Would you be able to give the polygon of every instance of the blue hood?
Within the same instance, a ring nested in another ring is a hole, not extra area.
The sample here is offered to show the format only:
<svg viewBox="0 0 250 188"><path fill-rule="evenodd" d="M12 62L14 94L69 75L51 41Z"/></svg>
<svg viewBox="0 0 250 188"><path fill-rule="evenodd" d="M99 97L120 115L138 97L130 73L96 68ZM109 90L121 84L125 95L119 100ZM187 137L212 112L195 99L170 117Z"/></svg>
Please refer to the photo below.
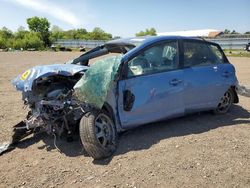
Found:
<svg viewBox="0 0 250 188"><path fill-rule="evenodd" d="M46 77L55 75L72 76L77 73L83 71L87 70L89 68L86 66L71 64L52 64L54 65L50 65L36 66L26 71L21 75L17 76L12 82L16 89L24 92L31 91L32 87L33 81L41 77Z"/></svg>

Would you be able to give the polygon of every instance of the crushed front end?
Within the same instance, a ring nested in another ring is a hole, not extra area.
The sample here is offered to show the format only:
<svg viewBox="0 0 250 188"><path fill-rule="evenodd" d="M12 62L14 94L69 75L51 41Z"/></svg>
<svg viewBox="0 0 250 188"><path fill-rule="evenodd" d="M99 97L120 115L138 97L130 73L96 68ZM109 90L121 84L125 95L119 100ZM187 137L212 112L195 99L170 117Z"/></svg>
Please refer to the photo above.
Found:
<svg viewBox="0 0 250 188"><path fill-rule="evenodd" d="M64 133L66 133L68 139L71 139L72 133L75 129L80 119L85 112L84 110L88 109L87 105L83 103L80 104L78 100L73 96L73 87L81 78L88 68L87 66L67 64L59 64L53 65L37 66L28 70L21 75L15 78L12 82L16 89L22 92L22 98L25 106L29 108L29 111L25 120L14 127L15 132L12 141L14 143L21 139L27 133L45 131L51 135L60 136Z"/></svg>

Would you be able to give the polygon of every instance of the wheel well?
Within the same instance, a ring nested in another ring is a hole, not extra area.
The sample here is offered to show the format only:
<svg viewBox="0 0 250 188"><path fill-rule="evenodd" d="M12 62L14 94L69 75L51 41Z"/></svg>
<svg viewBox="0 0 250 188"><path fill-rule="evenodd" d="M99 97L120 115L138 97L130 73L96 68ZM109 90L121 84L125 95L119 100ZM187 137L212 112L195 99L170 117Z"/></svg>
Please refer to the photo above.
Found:
<svg viewBox="0 0 250 188"><path fill-rule="evenodd" d="M102 108L102 110L106 112L110 117L110 119L111 117L113 121L115 121L114 114L112 107L107 103L105 102Z"/></svg>
<svg viewBox="0 0 250 188"><path fill-rule="evenodd" d="M239 101L238 95L236 91L236 86L231 86L231 88L234 94L234 103L238 103Z"/></svg>

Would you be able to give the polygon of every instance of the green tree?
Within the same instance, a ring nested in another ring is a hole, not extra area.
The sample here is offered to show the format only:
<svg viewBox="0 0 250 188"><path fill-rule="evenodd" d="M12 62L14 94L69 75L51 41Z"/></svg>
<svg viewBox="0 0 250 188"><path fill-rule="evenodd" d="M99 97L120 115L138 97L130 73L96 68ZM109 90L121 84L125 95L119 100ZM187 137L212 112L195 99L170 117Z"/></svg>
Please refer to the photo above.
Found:
<svg viewBox="0 0 250 188"><path fill-rule="evenodd" d="M240 34L234 30L230 33L233 34Z"/></svg>
<svg viewBox="0 0 250 188"><path fill-rule="evenodd" d="M14 40L10 40L9 42L9 46L10 46L14 49L20 50L22 47L22 49L26 49L25 40L20 38L18 38Z"/></svg>
<svg viewBox="0 0 250 188"><path fill-rule="evenodd" d="M226 29L224 30L224 34L230 34L231 33L230 30Z"/></svg>
<svg viewBox="0 0 250 188"><path fill-rule="evenodd" d="M148 29L144 30L146 31L141 31L137 33L136 32L136 36L156 36L156 32L155 28L152 28Z"/></svg>
<svg viewBox="0 0 250 188"><path fill-rule="evenodd" d="M65 34L63 30L59 27L55 25L54 25L51 30L50 41L54 42L55 41L59 39L64 39L65 38Z"/></svg>
<svg viewBox="0 0 250 188"><path fill-rule="evenodd" d="M64 32L65 38L66 39L77 39L77 33L75 29L71 30L69 30Z"/></svg>
<svg viewBox="0 0 250 188"><path fill-rule="evenodd" d="M96 27L97 28L94 28L92 32L88 32L86 29L82 28L65 31L62 31L62 35L60 37L62 39L76 39L93 40L108 40L112 39L112 35L110 33L106 33L105 31L100 28ZM52 30L52 35L54 35L54 33ZM57 38L58 40L59 38L59 37Z"/></svg>
<svg viewBox="0 0 250 188"><path fill-rule="evenodd" d="M95 28L94 28L92 32L88 33L88 39L95 40L108 40L112 39L112 35L110 33L106 33L105 31L98 27L97 27Z"/></svg>
<svg viewBox="0 0 250 188"><path fill-rule="evenodd" d="M44 41L42 41L38 33L34 32L30 32L26 35L25 35L24 39L25 43L25 49L32 48L39 49L43 49L44 43Z"/></svg>
<svg viewBox="0 0 250 188"><path fill-rule="evenodd" d="M86 35L88 34L87 30L83 28L79 28L81 29L77 29L75 33L75 39L86 39Z"/></svg>
<svg viewBox="0 0 250 188"><path fill-rule="evenodd" d="M5 39L0 36L0 49L4 49L7 48L6 41Z"/></svg>
<svg viewBox="0 0 250 188"><path fill-rule="evenodd" d="M25 29L23 26L20 26L17 30L17 32L13 35L15 35L15 39L23 39L26 34L30 32L26 30Z"/></svg>
<svg viewBox="0 0 250 188"><path fill-rule="evenodd" d="M0 28L0 48L3 49L8 48L9 46L9 42L14 36L12 31L5 27L4 26L1 30Z"/></svg>
<svg viewBox="0 0 250 188"><path fill-rule="evenodd" d="M3 27L0 31L0 36L5 39L9 39L14 37L12 36L14 36L12 31L5 27Z"/></svg>
<svg viewBox="0 0 250 188"><path fill-rule="evenodd" d="M28 32L24 34L23 38L17 38L10 40L9 41L8 46L13 48L14 49L18 49L18 50L22 48L26 50L30 48L33 48L37 50L42 49L44 49L44 42L41 40L40 35L39 33L35 32Z"/></svg>
<svg viewBox="0 0 250 188"><path fill-rule="evenodd" d="M248 31L243 34L250 34L250 31Z"/></svg>
<svg viewBox="0 0 250 188"><path fill-rule="evenodd" d="M50 25L49 21L45 18L40 18L36 16L35 17L29 18L27 19L27 23L30 30L31 31L38 33L39 33L42 40L45 46L46 47L50 46L51 42L50 41L50 33L49 31Z"/></svg>

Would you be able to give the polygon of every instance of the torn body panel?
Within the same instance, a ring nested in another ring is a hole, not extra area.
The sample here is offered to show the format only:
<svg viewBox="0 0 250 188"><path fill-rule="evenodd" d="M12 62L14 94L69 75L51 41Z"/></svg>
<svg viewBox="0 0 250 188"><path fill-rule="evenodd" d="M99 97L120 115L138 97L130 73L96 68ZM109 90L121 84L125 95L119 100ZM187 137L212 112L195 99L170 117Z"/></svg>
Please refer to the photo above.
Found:
<svg viewBox="0 0 250 188"><path fill-rule="evenodd" d="M33 84L34 80L41 78L47 78L51 76L59 75L64 76L72 76L79 72L87 70L89 68L86 66L75 65L69 64L52 64L54 65L37 66L30 69L26 71L21 75L20 75L13 80L12 83L15 87L17 90L25 92L31 91L32 89Z"/></svg>

